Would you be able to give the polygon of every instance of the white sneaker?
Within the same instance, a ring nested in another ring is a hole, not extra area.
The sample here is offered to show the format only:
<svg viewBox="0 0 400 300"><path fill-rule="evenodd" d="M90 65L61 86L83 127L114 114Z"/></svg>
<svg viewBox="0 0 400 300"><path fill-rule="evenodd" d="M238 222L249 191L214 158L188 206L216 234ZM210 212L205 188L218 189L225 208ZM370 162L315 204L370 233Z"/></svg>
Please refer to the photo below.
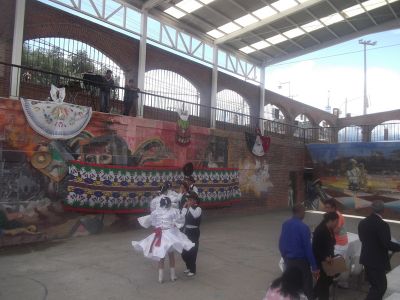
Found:
<svg viewBox="0 0 400 300"><path fill-rule="evenodd" d="M160 284L163 283L163 270L161 269L159 269L159 276L158 280Z"/></svg>
<svg viewBox="0 0 400 300"><path fill-rule="evenodd" d="M190 270L188 269L184 270L183 272L186 274L190 273Z"/></svg>
<svg viewBox="0 0 400 300"><path fill-rule="evenodd" d="M188 277L192 277L195 276L195 273L189 272L186 274Z"/></svg>

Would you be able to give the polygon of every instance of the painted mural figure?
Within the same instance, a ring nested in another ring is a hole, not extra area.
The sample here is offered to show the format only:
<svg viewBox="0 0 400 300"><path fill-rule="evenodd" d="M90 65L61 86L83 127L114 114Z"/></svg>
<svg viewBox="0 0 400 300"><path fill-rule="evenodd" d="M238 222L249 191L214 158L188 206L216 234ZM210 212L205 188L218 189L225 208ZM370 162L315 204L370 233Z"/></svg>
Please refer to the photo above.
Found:
<svg viewBox="0 0 400 300"><path fill-rule="evenodd" d="M365 165L362 163L359 164L360 176L360 187L362 188L366 188L368 184L367 171L365 168Z"/></svg>
<svg viewBox="0 0 400 300"><path fill-rule="evenodd" d="M346 174L348 181L348 186L350 190L355 191L359 190L360 189L361 173L361 172L358 166L357 165L357 161L354 159L350 159L349 163L350 163L349 169L347 170Z"/></svg>
<svg viewBox="0 0 400 300"><path fill-rule="evenodd" d="M141 226L145 228L154 227L154 232L144 239L140 241L131 241L134 249L143 253L145 257L155 260L159 262L158 266L159 274L158 280L161 284L164 280L164 264L165 258L168 254L170 266L170 275L171 281L175 281L177 278L175 272L175 259L174 250L181 254L183 250L187 251L196 245L189 240L187 236L178 229L183 226L183 219L178 209L171 207L171 200L167 197L163 197L160 201L160 206L149 215L139 218L138 220Z"/></svg>

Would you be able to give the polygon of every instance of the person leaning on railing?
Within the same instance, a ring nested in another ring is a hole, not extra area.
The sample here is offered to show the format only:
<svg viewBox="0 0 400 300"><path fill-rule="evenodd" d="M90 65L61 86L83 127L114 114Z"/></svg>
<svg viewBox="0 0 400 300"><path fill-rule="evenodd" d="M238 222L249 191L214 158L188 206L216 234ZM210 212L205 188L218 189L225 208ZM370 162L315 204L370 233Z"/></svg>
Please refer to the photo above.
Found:
<svg viewBox="0 0 400 300"><path fill-rule="evenodd" d="M115 89L114 85L114 81L112 77L112 72L111 70L107 70L105 76L104 75L104 80L101 86L100 87L100 111L102 112L109 113L110 111L110 93L111 89Z"/></svg>
<svg viewBox="0 0 400 300"><path fill-rule="evenodd" d="M130 79L128 84L125 88L124 103L124 110L123 114L126 115L130 115L131 110L133 105L133 116L136 116L136 106L139 95L138 96L139 89L135 87L133 79Z"/></svg>

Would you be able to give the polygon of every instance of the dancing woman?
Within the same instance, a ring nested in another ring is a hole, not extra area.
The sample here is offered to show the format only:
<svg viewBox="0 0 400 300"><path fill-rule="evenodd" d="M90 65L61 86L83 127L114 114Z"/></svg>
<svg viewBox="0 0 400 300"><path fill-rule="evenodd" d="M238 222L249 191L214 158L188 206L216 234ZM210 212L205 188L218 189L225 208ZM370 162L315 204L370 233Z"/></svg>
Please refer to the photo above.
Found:
<svg viewBox="0 0 400 300"><path fill-rule="evenodd" d="M178 209L172 208L171 205L171 200L167 197L163 197L160 201L160 206L153 211L150 215L138 218L139 223L145 228L152 226L155 227L154 232L144 239L140 241L133 241L132 244L135 250L143 252L144 256L148 258L153 259L159 262L158 266L159 274L159 282L163 283L164 265L165 258L168 253L170 267L170 271L171 281L175 281L177 278L175 274L175 261L174 250L181 254L183 250L190 250L195 244L190 241L185 234L179 231L178 227L182 226L183 221Z"/></svg>

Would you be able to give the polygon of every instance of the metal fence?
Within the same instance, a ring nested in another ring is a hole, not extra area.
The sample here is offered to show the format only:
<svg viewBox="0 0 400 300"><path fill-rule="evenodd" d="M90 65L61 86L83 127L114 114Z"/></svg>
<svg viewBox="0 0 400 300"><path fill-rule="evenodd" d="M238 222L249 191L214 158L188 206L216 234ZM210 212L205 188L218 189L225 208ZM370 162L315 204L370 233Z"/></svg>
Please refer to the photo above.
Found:
<svg viewBox="0 0 400 300"><path fill-rule="evenodd" d="M343 128L329 127L306 128L288 123L287 120L269 120L249 115L218 108L214 108L196 103L185 101L171 97L144 92L139 92L138 107L144 118L176 122L179 118L177 110L186 110L189 114L189 120L192 125L209 128L214 127L218 129L254 133L257 128L264 127L264 134L286 138L303 143L326 143L384 141L400 141L400 121L396 123L379 124L375 126L363 125ZM40 70L24 66L18 66L0 62L0 96L15 96L40 100L49 100L49 88L51 84L61 87L66 87L66 95L65 102L86 106L91 106L94 111L100 111L99 99L101 83L85 78L71 77L47 71ZM123 114L123 96L126 92L126 88L115 86L110 91L110 113ZM9 88L10 76L13 71L19 82L13 89ZM135 117L137 109L133 109L130 115ZM32 76L42 79L32 82Z"/></svg>

